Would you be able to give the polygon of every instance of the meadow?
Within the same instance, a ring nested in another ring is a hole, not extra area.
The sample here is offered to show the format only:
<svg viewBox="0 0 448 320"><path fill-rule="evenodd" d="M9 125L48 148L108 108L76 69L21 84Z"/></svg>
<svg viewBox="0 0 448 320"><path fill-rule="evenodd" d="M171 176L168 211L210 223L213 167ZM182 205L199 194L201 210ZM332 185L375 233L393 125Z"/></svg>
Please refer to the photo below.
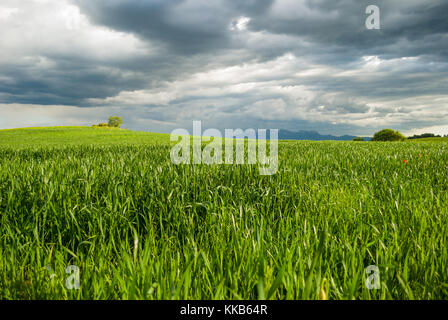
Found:
<svg viewBox="0 0 448 320"><path fill-rule="evenodd" d="M0 299L448 299L448 139L438 139L388 143L374 142L337 142L287 141L279 143L279 167L276 175L260 177L257 165L175 165L171 163L169 135L121 130L67 127L63 128L38 128L0 131ZM365 283L368 276L365 269L374 264L380 269L380 289L369 290ZM79 289L69 290L66 285L68 265L78 266L80 271Z"/></svg>

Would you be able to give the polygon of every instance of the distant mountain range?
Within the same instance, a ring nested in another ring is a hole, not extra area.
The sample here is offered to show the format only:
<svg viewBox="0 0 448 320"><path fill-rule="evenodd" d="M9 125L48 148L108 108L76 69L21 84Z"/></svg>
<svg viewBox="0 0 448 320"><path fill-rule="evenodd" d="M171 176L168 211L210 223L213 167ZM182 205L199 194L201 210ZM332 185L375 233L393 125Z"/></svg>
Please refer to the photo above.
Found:
<svg viewBox="0 0 448 320"><path fill-rule="evenodd" d="M282 140L320 140L318 141L325 140L330 140L351 141L358 136L342 135L344 136L322 135L315 131L307 131L303 130L296 132L290 131L282 129L279 132L279 139ZM372 138L363 137L364 140L369 140Z"/></svg>

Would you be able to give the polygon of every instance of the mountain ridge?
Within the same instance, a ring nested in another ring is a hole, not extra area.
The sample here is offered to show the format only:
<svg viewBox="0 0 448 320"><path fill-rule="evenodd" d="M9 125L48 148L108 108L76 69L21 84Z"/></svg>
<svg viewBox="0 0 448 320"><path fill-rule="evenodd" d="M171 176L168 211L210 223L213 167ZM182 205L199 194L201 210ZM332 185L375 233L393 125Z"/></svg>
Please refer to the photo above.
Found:
<svg viewBox="0 0 448 320"><path fill-rule="evenodd" d="M309 131L305 130L301 130L296 132L283 129L279 129L279 140L313 140L320 141L324 140L345 141L351 141L358 136L346 135L341 136L327 135L323 135L316 131L309 130ZM364 140L369 140L372 138L363 137Z"/></svg>

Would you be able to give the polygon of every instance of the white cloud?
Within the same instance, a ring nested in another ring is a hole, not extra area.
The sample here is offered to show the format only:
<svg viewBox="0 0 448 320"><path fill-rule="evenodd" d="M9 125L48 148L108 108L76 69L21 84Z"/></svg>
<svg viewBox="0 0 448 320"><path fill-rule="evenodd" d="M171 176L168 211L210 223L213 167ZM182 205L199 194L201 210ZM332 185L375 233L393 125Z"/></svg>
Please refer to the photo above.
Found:
<svg viewBox="0 0 448 320"><path fill-rule="evenodd" d="M12 17L14 17L12 16L20 10L17 8L13 8L0 6L0 20L7 20Z"/></svg>
<svg viewBox="0 0 448 320"><path fill-rule="evenodd" d="M34 56L47 57L56 55L70 57L84 57L85 59L110 60L114 61L135 58L141 56L149 56L152 52L147 43L143 43L133 35L115 31L102 27L92 25L76 6L70 4L67 0L49 1L39 0L41 1L20 0L20 9L0 9L0 16L4 16L8 13L8 20L0 19L0 49L0 64L27 64L29 58ZM18 1L2 0L12 5ZM29 62L34 63L33 59Z"/></svg>
<svg viewBox="0 0 448 320"><path fill-rule="evenodd" d="M248 24L249 24L251 19L248 17L242 16L232 21L232 22L230 26L230 30L235 31L243 31L247 29Z"/></svg>

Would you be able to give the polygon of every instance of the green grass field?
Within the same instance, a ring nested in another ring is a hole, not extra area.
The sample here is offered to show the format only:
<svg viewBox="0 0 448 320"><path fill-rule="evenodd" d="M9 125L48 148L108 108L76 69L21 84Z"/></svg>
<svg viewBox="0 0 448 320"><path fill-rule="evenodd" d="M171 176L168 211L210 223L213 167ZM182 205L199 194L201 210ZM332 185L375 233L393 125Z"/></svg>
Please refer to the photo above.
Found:
<svg viewBox="0 0 448 320"><path fill-rule="evenodd" d="M170 160L169 135L119 130L68 127L0 130L0 299L366 299L448 299L448 139L394 143L289 141L279 143L279 170L275 176L260 176L256 165L173 165ZM369 290L364 283L369 275L364 271L368 265L377 265L380 271L380 289ZM66 267L76 265L80 271L80 290L68 290Z"/></svg>

